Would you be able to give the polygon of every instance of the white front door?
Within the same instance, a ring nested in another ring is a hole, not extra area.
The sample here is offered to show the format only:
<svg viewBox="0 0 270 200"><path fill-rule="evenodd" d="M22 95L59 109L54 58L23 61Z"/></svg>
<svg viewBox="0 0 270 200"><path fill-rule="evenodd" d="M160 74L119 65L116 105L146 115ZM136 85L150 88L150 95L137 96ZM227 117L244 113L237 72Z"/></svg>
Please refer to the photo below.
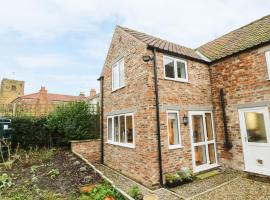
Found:
<svg viewBox="0 0 270 200"><path fill-rule="evenodd" d="M268 107L258 107L256 108L252 108L240 109L239 112L240 126L243 146L243 150L245 166L245 171L266 175L270 175L270 137L269 133L270 129L269 122L270 124L269 117Z"/></svg>
<svg viewBox="0 0 270 200"><path fill-rule="evenodd" d="M214 130L212 114L212 112L202 111L190 111L189 113L189 117L191 137L192 150L193 164L193 172L197 172L209 169L217 166L217 159L216 146Z"/></svg>

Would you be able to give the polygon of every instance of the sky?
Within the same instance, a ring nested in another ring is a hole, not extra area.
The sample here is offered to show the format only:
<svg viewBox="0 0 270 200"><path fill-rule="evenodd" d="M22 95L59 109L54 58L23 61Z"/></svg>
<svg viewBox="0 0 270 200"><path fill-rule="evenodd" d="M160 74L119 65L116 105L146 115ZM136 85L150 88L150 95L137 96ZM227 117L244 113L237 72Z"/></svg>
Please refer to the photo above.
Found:
<svg viewBox="0 0 270 200"><path fill-rule="evenodd" d="M41 86L45 86L50 93L77 95L82 91L88 96L91 88L96 88L99 92L99 83L97 79L101 72L116 24L124 26L162 38L191 48L195 48L226 33L264 16L270 14L270 0L206 0L202 1L196 0L100 0L0 0L0 78L10 78L25 81L25 95L39 90Z"/></svg>

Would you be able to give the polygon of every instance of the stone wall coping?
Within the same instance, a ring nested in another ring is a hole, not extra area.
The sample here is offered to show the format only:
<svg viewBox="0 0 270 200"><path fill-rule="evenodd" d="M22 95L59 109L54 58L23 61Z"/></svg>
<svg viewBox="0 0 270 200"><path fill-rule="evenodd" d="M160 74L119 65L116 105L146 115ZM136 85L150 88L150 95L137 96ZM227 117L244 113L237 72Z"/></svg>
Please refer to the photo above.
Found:
<svg viewBox="0 0 270 200"><path fill-rule="evenodd" d="M85 140L72 140L69 142L74 143L84 143L88 142L101 141L101 139L89 139Z"/></svg>

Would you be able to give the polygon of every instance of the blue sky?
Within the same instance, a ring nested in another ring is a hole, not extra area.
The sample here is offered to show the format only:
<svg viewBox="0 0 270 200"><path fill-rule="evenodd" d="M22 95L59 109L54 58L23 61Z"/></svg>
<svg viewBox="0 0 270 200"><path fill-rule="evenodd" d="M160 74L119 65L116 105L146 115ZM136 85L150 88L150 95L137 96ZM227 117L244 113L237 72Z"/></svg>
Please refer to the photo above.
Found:
<svg viewBox="0 0 270 200"><path fill-rule="evenodd" d="M193 48L197 47L202 44L270 13L270 0L264 0L206 0L202 1L164 0L136 0L132 1L120 0L109 1L100 0L0 0L1 5L0 10L0 79L6 77L25 81L25 94L38 91L41 86L45 86L49 92L76 95L83 91L88 96L91 88L99 89L99 84L96 80L99 76L105 59L116 24L128 27L172 41Z"/></svg>

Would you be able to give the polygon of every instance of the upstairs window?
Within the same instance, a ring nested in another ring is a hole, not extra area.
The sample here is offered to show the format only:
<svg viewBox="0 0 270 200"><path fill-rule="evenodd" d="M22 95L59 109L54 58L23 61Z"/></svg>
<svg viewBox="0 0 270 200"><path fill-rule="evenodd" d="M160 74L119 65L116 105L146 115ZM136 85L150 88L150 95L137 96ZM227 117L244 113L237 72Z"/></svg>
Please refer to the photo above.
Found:
<svg viewBox="0 0 270 200"><path fill-rule="evenodd" d="M113 91L118 89L124 87L124 59L121 59L112 66L112 89Z"/></svg>
<svg viewBox="0 0 270 200"><path fill-rule="evenodd" d="M268 79L270 79L270 51L266 51L265 53L266 59L267 68L268 72Z"/></svg>
<svg viewBox="0 0 270 200"><path fill-rule="evenodd" d="M187 82L188 81L187 68L187 62L183 60L177 59L172 57L164 56L164 69L165 79L174 80L183 82Z"/></svg>
<svg viewBox="0 0 270 200"><path fill-rule="evenodd" d="M133 118L133 114L121 114L123 115L112 116L108 117L107 122L108 132L107 134L108 142L112 144L129 147L133 148L134 146L134 128L133 123L134 125Z"/></svg>

